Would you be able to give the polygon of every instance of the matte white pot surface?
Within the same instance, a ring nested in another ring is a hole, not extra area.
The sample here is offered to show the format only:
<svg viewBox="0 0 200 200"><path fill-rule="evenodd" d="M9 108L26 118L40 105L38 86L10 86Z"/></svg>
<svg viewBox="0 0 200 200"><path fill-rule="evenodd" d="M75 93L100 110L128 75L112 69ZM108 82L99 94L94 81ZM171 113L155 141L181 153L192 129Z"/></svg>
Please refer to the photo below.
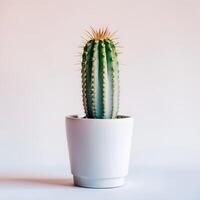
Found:
<svg viewBox="0 0 200 200"><path fill-rule="evenodd" d="M80 118L77 116L66 116L66 122L67 138L68 144L71 169L74 179L74 184L79 186L97 188L106 188L115 187L123 185L128 172L130 154L133 130L133 118L124 116L121 116L121 118L113 119L94 119Z"/></svg>

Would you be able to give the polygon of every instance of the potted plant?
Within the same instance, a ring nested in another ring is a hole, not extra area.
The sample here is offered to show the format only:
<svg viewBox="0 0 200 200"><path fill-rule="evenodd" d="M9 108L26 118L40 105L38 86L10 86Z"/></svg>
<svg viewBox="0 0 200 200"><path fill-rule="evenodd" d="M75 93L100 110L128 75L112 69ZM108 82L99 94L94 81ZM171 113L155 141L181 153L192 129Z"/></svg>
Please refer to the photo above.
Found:
<svg viewBox="0 0 200 200"><path fill-rule="evenodd" d="M74 184L78 186L96 188L107 188L120 186L124 184L128 172L133 126L133 118L128 116L118 115L119 101L119 79L118 56L116 44L112 38L112 34L106 29L95 30L91 27L91 32L88 32L89 38L83 48L81 66L82 64L82 93L85 116L81 117L77 115L66 116L66 123L67 137L71 170L74 180Z"/></svg>

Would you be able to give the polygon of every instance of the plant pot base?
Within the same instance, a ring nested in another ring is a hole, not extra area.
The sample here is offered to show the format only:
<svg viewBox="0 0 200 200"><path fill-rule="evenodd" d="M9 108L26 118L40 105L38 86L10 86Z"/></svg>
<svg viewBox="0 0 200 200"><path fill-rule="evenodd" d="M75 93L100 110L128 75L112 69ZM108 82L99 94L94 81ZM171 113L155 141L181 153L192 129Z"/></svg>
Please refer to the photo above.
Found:
<svg viewBox="0 0 200 200"><path fill-rule="evenodd" d="M125 181L125 178L124 177L116 178L97 179L89 179L81 177L74 176L73 178L74 180L74 185L83 187L92 188L100 188L98 189L103 188L101 189L105 188L109 188L118 187L124 185Z"/></svg>

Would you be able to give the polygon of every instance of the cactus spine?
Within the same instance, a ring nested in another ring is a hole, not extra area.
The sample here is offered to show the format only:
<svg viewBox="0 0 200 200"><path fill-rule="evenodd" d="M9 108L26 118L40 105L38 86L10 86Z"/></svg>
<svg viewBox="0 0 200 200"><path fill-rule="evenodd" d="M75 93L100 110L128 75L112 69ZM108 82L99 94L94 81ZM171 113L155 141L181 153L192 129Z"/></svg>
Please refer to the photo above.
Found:
<svg viewBox="0 0 200 200"><path fill-rule="evenodd" d="M85 113L87 118L116 118L117 116L119 104L119 73L116 46L112 38L112 34L110 34L107 28L105 29L99 29L99 31L92 29L91 33L88 33L90 38L84 46L82 56L82 90L83 102Z"/></svg>

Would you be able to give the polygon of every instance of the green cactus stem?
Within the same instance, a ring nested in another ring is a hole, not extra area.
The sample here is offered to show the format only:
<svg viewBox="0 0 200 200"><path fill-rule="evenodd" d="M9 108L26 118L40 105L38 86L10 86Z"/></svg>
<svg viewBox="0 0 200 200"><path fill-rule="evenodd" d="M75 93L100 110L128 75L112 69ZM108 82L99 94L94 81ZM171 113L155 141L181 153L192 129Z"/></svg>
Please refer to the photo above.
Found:
<svg viewBox="0 0 200 200"><path fill-rule="evenodd" d="M109 33L108 29L100 29L97 31L92 28L92 30L89 34L90 38L84 46L82 56L82 90L83 102L85 113L87 118L96 118L101 119L106 118L116 118L117 116L119 105L119 73L116 46L112 38L112 34Z"/></svg>

